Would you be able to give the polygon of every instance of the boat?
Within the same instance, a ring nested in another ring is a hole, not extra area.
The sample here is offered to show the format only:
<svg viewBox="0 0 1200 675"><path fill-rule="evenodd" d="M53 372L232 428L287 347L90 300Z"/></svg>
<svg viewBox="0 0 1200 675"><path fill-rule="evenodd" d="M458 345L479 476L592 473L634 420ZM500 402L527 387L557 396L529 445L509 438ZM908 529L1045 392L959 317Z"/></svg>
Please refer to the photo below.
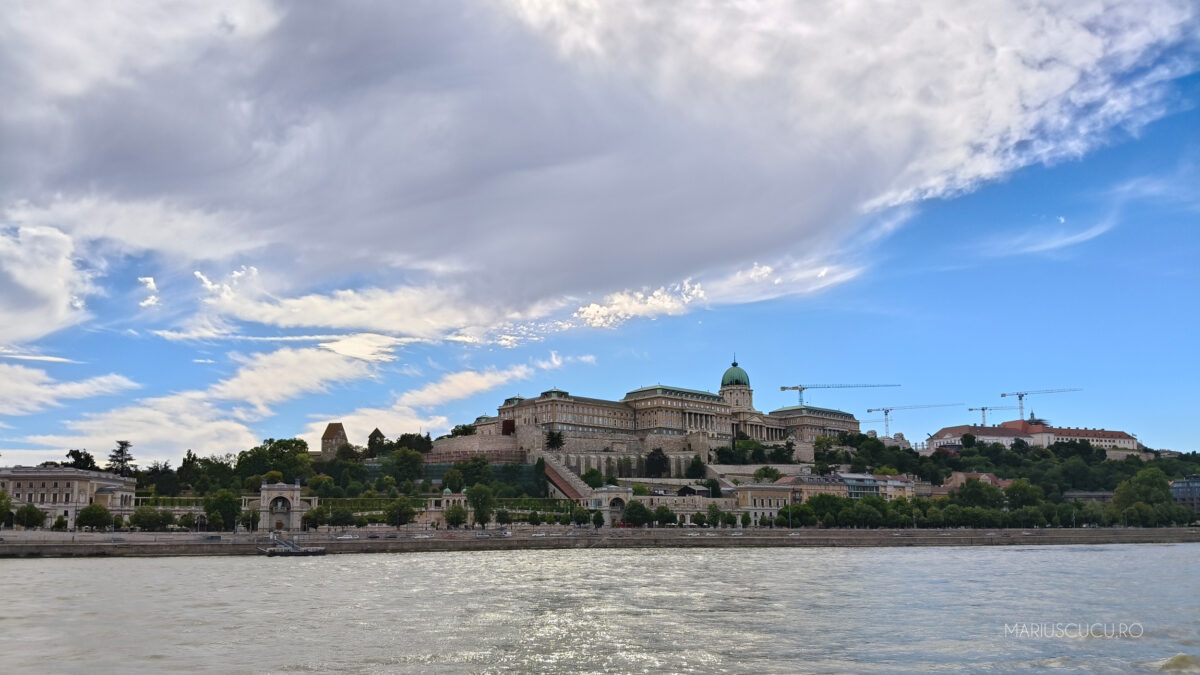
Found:
<svg viewBox="0 0 1200 675"><path fill-rule="evenodd" d="M269 557L282 556L317 556L324 555L326 551L324 547L301 547L293 542L281 539L274 539L277 545L269 547L258 547L259 552Z"/></svg>

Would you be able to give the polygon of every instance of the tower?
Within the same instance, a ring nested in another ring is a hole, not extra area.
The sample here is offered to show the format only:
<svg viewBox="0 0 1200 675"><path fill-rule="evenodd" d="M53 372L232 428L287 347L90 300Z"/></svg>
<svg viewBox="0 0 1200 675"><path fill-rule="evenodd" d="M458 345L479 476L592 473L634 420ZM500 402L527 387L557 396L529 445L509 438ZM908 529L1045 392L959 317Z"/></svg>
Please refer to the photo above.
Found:
<svg viewBox="0 0 1200 675"><path fill-rule="evenodd" d="M734 361L723 375L719 393L731 407L731 412L748 411L753 411L753 390L751 389L747 373Z"/></svg>

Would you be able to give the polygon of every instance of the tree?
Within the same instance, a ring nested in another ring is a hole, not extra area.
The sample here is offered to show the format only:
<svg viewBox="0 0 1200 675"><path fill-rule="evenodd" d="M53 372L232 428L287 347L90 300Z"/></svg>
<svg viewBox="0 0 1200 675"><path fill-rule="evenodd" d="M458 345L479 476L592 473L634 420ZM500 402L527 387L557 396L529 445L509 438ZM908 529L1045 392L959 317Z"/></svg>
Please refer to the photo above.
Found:
<svg viewBox="0 0 1200 675"><path fill-rule="evenodd" d="M227 524L231 526L236 523L237 517L241 510L240 500L231 490L223 489L204 498L204 508L210 529L221 529Z"/></svg>
<svg viewBox="0 0 1200 675"><path fill-rule="evenodd" d="M131 451L132 443L128 441L117 440L117 446L109 455L105 470L124 477L132 477L136 473L137 467L133 462L133 457Z"/></svg>
<svg viewBox="0 0 1200 675"><path fill-rule="evenodd" d="M496 511L495 518L497 524L505 527L509 525L513 522L512 514L506 509L501 508Z"/></svg>
<svg viewBox="0 0 1200 675"><path fill-rule="evenodd" d="M972 434L968 433L962 435L961 440L961 445L965 448L971 448L975 447L977 438Z"/></svg>
<svg viewBox="0 0 1200 675"><path fill-rule="evenodd" d="M1004 489L1009 509L1013 510L1036 506L1041 503L1043 496L1043 491L1041 487L1032 484L1024 477L1013 481L1010 486Z"/></svg>
<svg viewBox="0 0 1200 675"><path fill-rule="evenodd" d="M720 526L722 521L722 512L716 503L710 505L709 503L706 514L708 523L711 527L716 528Z"/></svg>
<svg viewBox="0 0 1200 675"><path fill-rule="evenodd" d="M465 524L467 520L467 510L460 504L454 504L447 508L444 515L447 526L453 528L458 528Z"/></svg>
<svg viewBox="0 0 1200 675"><path fill-rule="evenodd" d="M336 527L348 527L355 524L354 512L347 508L339 507L332 510L329 517L329 525Z"/></svg>
<svg viewBox="0 0 1200 675"><path fill-rule="evenodd" d="M100 469L96 463L93 456L85 450L73 449L67 452L66 456L70 461L63 464L69 467L84 470L100 471Z"/></svg>
<svg viewBox="0 0 1200 675"><path fill-rule="evenodd" d="M753 475L755 482L759 483L764 482L773 482L782 477L782 473L777 469L771 466L763 466L756 470Z"/></svg>
<svg viewBox="0 0 1200 675"><path fill-rule="evenodd" d="M161 529L161 519L158 510L150 506L139 506L133 513L130 518L130 525L146 531L155 531Z"/></svg>
<svg viewBox="0 0 1200 675"><path fill-rule="evenodd" d="M644 503L635 500L630 502L625 508L622 517L622 521L636 527L642 526L652 521L654 517Z"/></svg>
<svg viewBox="0 0 1200 675"><path fill-rule="evenodd" d="M597 510L592 513L592 523L595 529L599 529L603 527L605 520L604 514L602 510Z"/></svg>
<svg viewBox="0 0 1200 675"><path fill-rule="evenodd" d="M461 472L464 485L474 485L478 484L491 485L493 482L493 474L486 456L482 455L477 455L469 459L453 464L453 468Z"/></svg>
<svg viewBox="0 0 1200 675"><path fill-rule="evenodd" d="M592 468L584 472L580 477L590 488L598 488L604 484L604 477L598 469Z"/></svg>
<svg viewBox="0 0 1200 675"><path fill-rule="evenodd" d="M420 481L424 474L424 458L420 452L407 448L401 448L386 458L383 464L383 472L393 478L398 483L409 481Z"/></svg>
<svg viewBox="0 0 1200 675"><path fill-rule="evenodd" d="M654 511L653 516L654 522L659 526L675 523L677 520L677 516L666 504L658 506Z"/></svg>
<svg viewBox="0 0 1200 675"><path fill-rule="evenodd" d="M704 485L709 489L711 498L721 498L722 492L719 481L715 478L709 478L704 481Z"/></svg>
<svg viewBox="0 0 1200 675"><path fill-rule="evenodd" d="M698 527L703 527L706 525L707 521L705 514L701 512L697 512L692 515L692 523Z"/></svg>
<svg viewBox="0 0 1200 675"><path fill-rule="evenodd" d="M260 521L261 512L256 509L247 509L240 512L237 522L248 531L252 531L256 530ZM164 522L163 527L167 526Z"/></svg>
<svg viewBox="0 0 1200 675"><path fill-rule="evenodd" d="M490 488L482 483L478 483L466 491L467 500L473 512L473 522L486 529L486 525L491 519L495 503L495 499Z"/></svg>
<svg viewBox="0 0 1200 675"><path fill-rule="evenodd" d="M443 477L442 482L445 487L451 490L452 493L461 493L464 485L464 480L462 472L457 469L450 469Z"/></svg>
<svg viewBox="0 0 1200 675"><path fill-rule="evenodd" d="M405 525L413 521L415 517L415 510L407 497L399 497L389 504L385 511L388 523L397 527Z"/></svg>
<svg viewBox="0 0 1200 675"><path fill-rule="evenodd" d="M14 518L14 523L28 529L29 528L41 527L45 525L46 513L41 510L32 504L25 504L16 510Z"/></svg>
<svg viewBox="0 0 1200 675"><path fill-rule="evenodd" d="M0 528L2 528L8 516L12 511L12 498L6 491L0 491Z"/></svg>
<svg viewBox="0 0 1200 675"><path fill-rule="evenodd" d="M556 450L561 449L566 444L561 431L547 431L545 435L545 444L547 449L552 450Z"/></svg>
<svg viewBox="0 0 1200 675"><path fill-rule="evenodd" d="M56 531L65 531L67 528L67 522L65 516L59 515L56 519L51 528Z"/></svg>
<svg viewBox="0 0 1200 675"><path fill-rule="evenodd" d="M705 464L698 453L690 461L685 469L685 478L692 479L700 479L704 478L706 473Z"/></svg>
<svg viewBox="0 0 1200 675"><path fill-rule="evenodd" d="M591 519L591 514L588 509L581 507L576 507L573 512L573 521L576 526L582 526L587 524Z"/></svg>
<svg viewBox="0 0 1200 675"><path fill-rule="evenodd" d="M645 463L645 469L647 477L661 477L670 473L670 460L661 448L655 448L646 456Z"/></svg>
<svg viewBox="0 0 1200 675"><path fill-rule="evenodd" d="M476 434L476 427L472 424L459 424L452 428L449 435L452 437L468 436Z"/></svg>
<svg viewBox="0 0 1200 675"><path fill-rule="evenodd" d="M97 529L105 529L113 524L113 517L107 508L99 504L92 504L80 510L76 517L76 527L89 527Z"/></svg>
<svg viewBox="0 0 1200 675"><path fill-rule="evenodd" d="M741 526L744 528L750 527L752 519L749 512L743 512L741 516Z"/></svg>
<svg viewBox="0 0 1200 675"><path fill-rule="evenodd" d="M528 521L531 525L535 526L540 525L543 521L542 516L538 510L534 510L529 513L528 517Z"/></svg>
<svg viewBox="0 0 1200 675"><path fill-rule="evenodd" d="M319 506L308 511L304 514L303 519L305 527L312 528L320 527L329 523L331 514L329 508L325 506ZM182 517L179 524L184 525Z"/></svg>

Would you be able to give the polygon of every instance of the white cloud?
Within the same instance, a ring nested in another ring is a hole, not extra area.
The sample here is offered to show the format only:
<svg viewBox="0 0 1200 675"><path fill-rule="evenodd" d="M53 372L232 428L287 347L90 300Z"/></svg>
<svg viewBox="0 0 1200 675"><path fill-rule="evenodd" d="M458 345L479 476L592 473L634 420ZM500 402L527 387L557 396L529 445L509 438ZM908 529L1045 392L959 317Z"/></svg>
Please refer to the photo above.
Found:
<svg viewBox="0 0 1200 675"><path fill-rule="evenodd" d="M169 460L176 465L186 449L191 449L201 455L241 451L254 446L259 438L244 424L218 408L200 392L185 392L180 394L139 400L135 404L99 413L86 413L81 418L63 423L72 433L29 436L22 440L37 445L64 448L89 448L93 450L111 447L117 438L134 441L133 453L140 464L155 460Z"/></svg>
<svg viewBox="0 0 1200 675"><path fill-rule="evenodd" d="M589 327L613 328L632 318L654 318L661 315L678 315L686 312L691 303L705 300L705 292L700 286L689 279L669 287L661 287L652 291L625 291L611 294L605 297L601 303L593 303L580 307L573 315Z"/></svg>
<svg viewBox="0 0 1200 675"><path fill-rule="evenodd" d="M20 227L13 232L0 229L0 344L15 344L36 339L85 320L90 316L84 308L84 298L96 292L91 273L78 267L75 261L76 248L71 237L56 229L48 227Z"/></svg>
<svg viewBox="0 0 1200 675"><path fill-rule="evenodd" d="M149 276L145 277L138 277L137 279L138 283L142 284L149 292L154 293L158 291L158 289L154 278Z"/></svg>
<svg viewBox="0 0 1200 675"><path fill-rule="evenodd" d="M368 362L319 348L284 348L273 352L248 356L233 356L241 365L235 375L212 386L207 393L214 399L229 400L249 403L262 415L269 414L268 405L296 398L307 393L326 391L331 384L369 377L373 373Z"/></svg>
<svg viewBox="0 0 1200 675"><path fill-rule="evenodd" d="M515 380L525 380L533 375L534 369L526 365L517 365L503 370L491 369L480 371L463 371L447 374L437 381L415 390L406 392L397 398L396 403L397 407L429 407L469 397L497 387Z"/></svg>
<svg viewBox="0 0 1200 675"><path fill-rule="evenodd" d="M1040 228L1025 231L1012 236L1001 238L994 238L984 243L980 248L985 254L998 257L1003 256L1045 253L1087 242L1108 232L1117 225L1116 215L1111 215L1091 227L1082 230L1070 231L1060 229Z"/></svg>
<svg viewBox="0 0 1200 675"><path fill-rule="evenodd" d="M43 370L14 365L0 363L0 381L3 385L0 389L0 415L25 415L62 404L66 400L89 398L113 394L135 388L137 384L122 375L109 374L74 382L62 382L54 380Z"/></svg>
<svg viewBox="0 0 1200 675"><path fill-rule="evenodd" d="M81 362L68 358L41 354L37 352L29 350L17 350L12 348L0 346L0 358L5 358L19 360L59 363L71 363L76 364Z"/></svg>
<svg viewBox="0 0 1200 675"><path fill-rule="evenodd" d="M394 348L409 341L384 335L365 333L344 336L330 341L319 343L320 347L341 355L360 360L374 362L389 362L395 359Z"/></svg>
<svg viewBox="0 0 1200 675"><path fill-rule="evenodd" d="M193 363L202 364L213 364L216 362L212 359L193 359Z"/></svg>

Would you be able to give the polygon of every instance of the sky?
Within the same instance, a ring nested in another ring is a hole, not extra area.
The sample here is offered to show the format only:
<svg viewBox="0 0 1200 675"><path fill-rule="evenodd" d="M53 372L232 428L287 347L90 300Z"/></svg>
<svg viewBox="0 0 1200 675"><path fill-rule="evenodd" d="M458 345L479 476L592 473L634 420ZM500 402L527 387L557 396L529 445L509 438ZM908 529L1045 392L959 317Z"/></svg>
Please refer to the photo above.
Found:
<svg viewBox="0 0 1200 675"><path fill-rule="evenodd" d="M339 420L361 445L371 431L440 433L494 410L505 397L556 388L613 400L642 385L660 383L714 392L734 356L750 375L757 408L767 411L797 402L782 386L830 383L902 385L807 391L806 403L845 410L882 432L876 407L895 406L890 427L917 442L944 426L979 422L969 407L1013 405L1004 392L1067 388L1080 391L1028 396L1027 409L1057 425L1125 430L1151 448L1195 450L1200 321L1200 11L1194 2L794 2L596 3L580 1L291 3L206 1L173 3L5 2L0 21L0 405L0 464L36 464L81 447L101 458L124 439L140 463L246 450L266 438L301 437L314 446L327 423ZM1016 410L996 410L988 422L1017 418Z"/></svg>

